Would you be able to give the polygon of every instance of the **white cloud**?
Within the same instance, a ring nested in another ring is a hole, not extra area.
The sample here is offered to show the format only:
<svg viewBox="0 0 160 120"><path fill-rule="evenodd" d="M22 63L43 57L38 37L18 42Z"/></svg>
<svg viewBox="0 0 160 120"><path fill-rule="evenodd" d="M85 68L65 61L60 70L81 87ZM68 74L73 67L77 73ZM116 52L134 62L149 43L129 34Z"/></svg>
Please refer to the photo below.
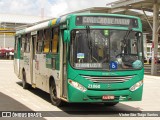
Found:
<svg viewBox="0 0 160 120"><path fill-rule="evenodd" d="M63 1L65 0L59 0L59 2L53 3L52 2L49 6L50 9L48 10L49 14L48 15L50 16L57 17L62 14L66 11L67 11L68 7L66 3L66 2Z"/></svg>
<svg viewBox="0 0 160 120"><path fill-rule="evenodd" d="M39 9L38 2L40 0L34 0L34 4L32 0L1 0L0 9L0 13L9 13L20 14L31 15L35 15L37 14Z"/></svg>
<svg viewBox="0 0 160 120"><path fill-rule="evenodd" d="M40 16L41 14L41 8L44 8L44 12L45 16L56 17L66 13L76 11L82 9L84 9L92 7L105 7L106 5L106 3L117 1L118 0L109 0L111 1L105 0L33 0L0 0L0 13L9 13L20 14L29 15Z"/></svg>
<svg viewBox="0 0 160 120"><path fill-rule="evenodd" d="M59 0L64 3L63 4L67 5L67 9L65 5L65 10L62 10L64 11L60 13L64 14L75 11L84 9L92 7L106 7L106 4L111 2L118 1L116 0L109 0L111 1L105 0ZM60 8L63 9L63 8L64 7Z"/></svg>

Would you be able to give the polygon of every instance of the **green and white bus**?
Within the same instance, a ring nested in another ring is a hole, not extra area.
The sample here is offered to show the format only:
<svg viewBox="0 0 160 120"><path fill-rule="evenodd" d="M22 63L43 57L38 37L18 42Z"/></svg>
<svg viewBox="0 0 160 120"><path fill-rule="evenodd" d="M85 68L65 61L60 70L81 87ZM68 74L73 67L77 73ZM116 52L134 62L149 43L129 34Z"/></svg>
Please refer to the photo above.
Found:
<svg viewBox="0 0 160 120"><path fill-rule="evenodd" d="M63 102L78 103L103 103L106 105L115 105L120 102L127 101L139 101L142 99L143 83L144 72L143 59L142 23L138 17L114 14L89 13L79 13L75 14L71 14L55 19L32 26L16 32L15 40L14 67L15 74L22 80L23 88L26 89L30 86L34 88L38 88L50 94L51 101L53 105L60 106Z"/></svg>

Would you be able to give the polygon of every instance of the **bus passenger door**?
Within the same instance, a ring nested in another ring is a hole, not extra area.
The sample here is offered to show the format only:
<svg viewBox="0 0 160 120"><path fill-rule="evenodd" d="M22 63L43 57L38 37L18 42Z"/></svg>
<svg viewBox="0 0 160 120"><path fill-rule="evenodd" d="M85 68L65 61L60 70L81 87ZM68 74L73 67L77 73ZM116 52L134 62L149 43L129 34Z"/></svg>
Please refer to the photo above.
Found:
<svg viewBox="0 0 160 120"><path fill-rule="evenodd" d="M67 98L67 43L63 42L63 37L62 37L64 30L62 30L61 32L60 39L61 37L60 44L60 62L61 60L60 65L60 72L61 74L60 73L61 87L61 95L63 98Z"/></svg>
<svg viewBox="0 0 160 120"><path fill-rule="evenodd" d="M30 56L31 60L30 58L30 71L31 79L31 83L32 87L36 88L34 87L36 87L35 80L35 50L36 46L35 48L36 43L35 45L37 38L37 36L35 35L30 36L32 37L31 41L31 45Z"/></svg>
<svg viewBox="0 0 160 120"><path fill-rule="evenodd" d="M63 82L62 80L63 86L63 96L66 97L67 95L67 61L66 57L67 53L67 44L65 43L63 43L63 80L62 78Z"/></svg>

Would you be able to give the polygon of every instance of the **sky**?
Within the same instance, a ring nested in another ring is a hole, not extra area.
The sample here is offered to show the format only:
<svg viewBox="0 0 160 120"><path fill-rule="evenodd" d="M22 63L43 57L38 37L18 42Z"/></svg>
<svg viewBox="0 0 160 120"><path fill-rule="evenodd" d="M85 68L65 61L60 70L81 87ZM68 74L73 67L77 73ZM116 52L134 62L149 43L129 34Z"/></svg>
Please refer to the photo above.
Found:
<svg viewBox="0 0 160 120"><path fill-rule="evenodd" d="M44 9L44 16L49 17L57 17L64 14L75 11L87 8L94 7L105 7L107 3L113 2L118 0L0 0L0 13L14 14L31 15L36 16L40 16L42 8Z"/></svg>

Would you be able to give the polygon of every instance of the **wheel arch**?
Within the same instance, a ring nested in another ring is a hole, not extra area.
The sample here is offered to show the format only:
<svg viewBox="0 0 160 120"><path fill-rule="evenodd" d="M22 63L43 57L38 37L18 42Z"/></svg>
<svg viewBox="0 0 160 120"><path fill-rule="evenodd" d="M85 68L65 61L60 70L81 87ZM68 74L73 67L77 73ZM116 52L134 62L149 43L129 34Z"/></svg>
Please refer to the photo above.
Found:
<svg viewBox="0 0 160 120"><path fill-rule="evenodd" d="M23 74L25 71L24 67L23 67L20 72L20 77L21 81L23 78Z"/></svg>
<svg viewBox="0 0 160 120"><path fill-rule="evenodd" d="M53 76L50 76L49 79L49 87L50 87L52 80L56 85L55 80Z"/></svg>
<svg viewBox="0 0 160 120"><path fill-rule="evenodd" d="M50 90L51 82L52 81L53 81L55 85L57 94L57 97L60 98L60 84L58 80L57 82L53 76L50 76L49 79L49 88Z"/></svg>
<svg viewBox="0 0 160 120"><path fill-rule="evenodd" d="M24 66L22 69L22 73L25 72Z"/></svg>

